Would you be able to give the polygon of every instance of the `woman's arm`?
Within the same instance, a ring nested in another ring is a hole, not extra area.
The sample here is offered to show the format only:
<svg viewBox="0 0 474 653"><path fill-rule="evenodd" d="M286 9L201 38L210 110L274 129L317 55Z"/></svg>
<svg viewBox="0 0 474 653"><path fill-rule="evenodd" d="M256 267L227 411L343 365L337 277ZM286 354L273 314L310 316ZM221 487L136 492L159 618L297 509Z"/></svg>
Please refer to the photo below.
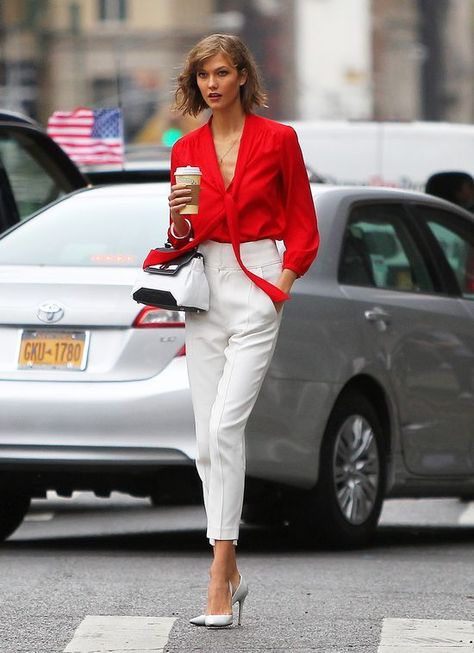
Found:
<svg viewBox="0 0 474 653"><path fill-rule="evenodd" d="M283 269L279 278L276 284L282 291L289 294L291 290L292 286L294 282L299 276L291 269L286 268Z"/></svg>
<svg viewBox="0 0 474 653"><path fill-rule="evenodd" d="M299 276L291 269L286 268L283 269L279 278L275 285L279 288L284 292L288 294L290 293L292 286L294 282ZM274 302L277 312L279 312L283 306L285 302Z"/></svg>
<svg viewBox="0 0 474 653"><path fill-rule="evenodd" d="M308 269L316 256L319 245L319 237L316 214L307 172L296 134L292 128L286 128L283 134L281 157L281 165L285 203L286 224L283 239L286 248L283 257L283 268L291 271L298 277L303 275Z"/></svg>
<svg viewBox="0 0 474 653"><path fill-rule="evenodd" d="M189 238L192 227L190 220L186 217L180 214L180 212L191 200L189 187L184 184L176 184L171 186L171 193L168 198L170 210L170 220L171 218L170 232L176 239Z"/></svg>
<svg viewBox="0 0 474 653"><path fill-rule="evenodd" d="M170 210L170 227L168 231L168 239L174 248L178 249L188 243L192 235L192 224L189 216L183 215L179 212L191 201L190 191L189 187L183 184L176 184L174 172L178 164L178 154L176 146L174 146L171 153L171 192L168 197L168 201Z"/></svg>

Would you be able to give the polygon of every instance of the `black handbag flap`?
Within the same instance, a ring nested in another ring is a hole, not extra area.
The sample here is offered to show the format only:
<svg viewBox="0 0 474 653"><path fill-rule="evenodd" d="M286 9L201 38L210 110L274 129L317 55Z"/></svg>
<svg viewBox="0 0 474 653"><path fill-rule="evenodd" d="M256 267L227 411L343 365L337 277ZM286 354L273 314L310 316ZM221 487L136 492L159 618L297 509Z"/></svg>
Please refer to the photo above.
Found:
<svg viewBox="0 0 474 653"><path fill-rule="evenodd" d="M167 262L145 267L145 271L152 274L165 275L174 275L178 273L180 269L189 264L195 257L203 258L202 254L198 253L196 249L194 249ZM156 248L156 251L169 253L171 248Z"/></svg>

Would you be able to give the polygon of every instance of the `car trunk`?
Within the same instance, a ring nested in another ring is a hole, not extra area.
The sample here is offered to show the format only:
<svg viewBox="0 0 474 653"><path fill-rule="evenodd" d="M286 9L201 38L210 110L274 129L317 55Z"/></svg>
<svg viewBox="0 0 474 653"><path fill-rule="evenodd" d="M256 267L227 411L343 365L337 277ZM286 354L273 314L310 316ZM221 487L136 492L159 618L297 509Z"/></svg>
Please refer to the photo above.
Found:
<svg viewBox="0 0 474 653"><path fill-rule="evenodd" d="M182 348L184 341L184 329L164 324L157 328L138 328L131 326L143 307L135 303L131 297L131 290L136 274L136 268L78 267L2 266L0 270L1 301L0 308L0 379L82 381L122 381L149 378L159 373Z"/></svg>

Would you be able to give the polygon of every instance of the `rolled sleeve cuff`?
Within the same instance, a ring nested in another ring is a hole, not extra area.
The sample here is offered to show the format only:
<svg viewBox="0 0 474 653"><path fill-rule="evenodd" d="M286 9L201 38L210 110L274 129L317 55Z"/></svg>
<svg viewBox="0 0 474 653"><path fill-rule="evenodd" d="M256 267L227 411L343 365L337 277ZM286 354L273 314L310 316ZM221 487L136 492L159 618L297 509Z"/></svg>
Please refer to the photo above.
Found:
<svg viewBox="0 0 474 653"><path fill-rule="evenodd" d="M282 267L283 270L287 269L290 270L296 274L299 279L302 275L301 271L296 268L296 266L289 264L284 264Z"/></svg>

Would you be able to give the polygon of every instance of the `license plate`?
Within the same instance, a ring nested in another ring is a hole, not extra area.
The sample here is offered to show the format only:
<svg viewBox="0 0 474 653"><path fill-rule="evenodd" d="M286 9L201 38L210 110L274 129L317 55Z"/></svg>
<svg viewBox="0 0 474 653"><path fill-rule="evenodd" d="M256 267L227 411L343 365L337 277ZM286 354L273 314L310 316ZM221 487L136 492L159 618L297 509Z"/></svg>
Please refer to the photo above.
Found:
<svg viewBox="0 0 474 653"><path fill-rule="evenodd" d="M20 348L18 360L18 369L49 369L84 370L86 365L89 341L89 333L85 331L69 331L23 330L21 337Z"/></svg>

